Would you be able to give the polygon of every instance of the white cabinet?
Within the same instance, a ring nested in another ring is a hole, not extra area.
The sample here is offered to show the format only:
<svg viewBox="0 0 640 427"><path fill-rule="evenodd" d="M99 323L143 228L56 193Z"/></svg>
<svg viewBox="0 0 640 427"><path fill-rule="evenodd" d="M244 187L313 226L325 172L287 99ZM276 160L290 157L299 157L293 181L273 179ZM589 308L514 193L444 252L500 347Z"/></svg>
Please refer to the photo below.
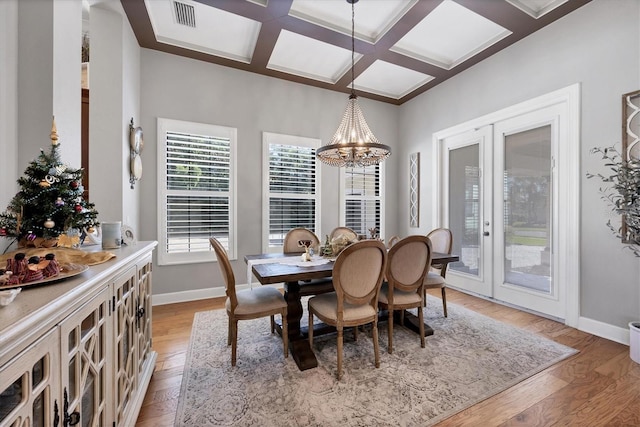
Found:
<svg viewBox="0 0 640 427"><path fill-rule="evenodd" d="M75 425L88 426L130 426L134 425L153 371L157 355L152 349L151 320L152 260L151 253L157 242L142 242L133 246L114 251L116 258L106 263L93 266L79 278L39 288L24 290L12 304L0 310L0 427L42 427Z"/></svg>
<svg viewBox="0 0 640 427"><path fill-rule="evenodd" d="M21 426L46 427L54 425L54 411L55 399L60 393L59 389L60 381L57 374L60 365L59 360L59 347L60 343L58 329L54 328L43 335L39 340L28 347L11 363L0 368L0 426Z"/></svg>
<svg viewBox="0 0 640 427"><path fill-rule="evenodd" d="M109 317L109 290L106 286L99 294L63 321L59 326L60 334L62 401L62 406L60 410L61 426L66 418L71 426L75 420L82 420L81 426L106 426L109 419L109 414L107 406L108 366L108 339L112 323Z"/></svg>

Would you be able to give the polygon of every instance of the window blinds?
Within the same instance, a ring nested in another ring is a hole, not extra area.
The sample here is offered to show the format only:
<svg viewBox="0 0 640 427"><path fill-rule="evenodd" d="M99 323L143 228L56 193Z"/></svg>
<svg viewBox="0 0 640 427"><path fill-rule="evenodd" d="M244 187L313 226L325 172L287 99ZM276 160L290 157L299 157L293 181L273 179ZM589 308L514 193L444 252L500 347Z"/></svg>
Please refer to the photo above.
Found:
<svg viewBox="0 0 640 427"><path fill-rule="evenodd" d="M283 244L285 234L291 229L297 227L303 227L315 231L317 197L316 168L315 149L309 147L269 143L269 246L279 246Z"/></svg>
<svg viewBox="0 0 640 427"><path fill-rule="evenodd" d="M166 229L166 253L173 253L210 251L209 236L217 237L228 250L230 230L230 174L231 160L230 139L196 134L167 131L166 136L166 210L167 214Z"/></svg>
<svg viewBox="0 0 640 427"><path fill-rule="evenodd" d="M345 168L345 225L360 234L369 235L368 229L375 227L379 231L381 228L381 206L380 175L380 165L374 165L363 168Z"/></svg>

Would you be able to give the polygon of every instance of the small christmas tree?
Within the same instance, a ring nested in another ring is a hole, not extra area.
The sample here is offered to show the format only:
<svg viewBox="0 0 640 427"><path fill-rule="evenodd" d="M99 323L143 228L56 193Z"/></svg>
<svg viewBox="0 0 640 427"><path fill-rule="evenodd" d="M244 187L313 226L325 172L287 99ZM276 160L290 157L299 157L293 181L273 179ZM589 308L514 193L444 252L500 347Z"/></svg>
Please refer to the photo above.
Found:
<svg viewBox="0 0 640 427"><path fill-rule="evenodd" d="M82 180L83 170L71 168L63 163L60 158L57 130L54 119L51 134L51 147L48 154L42 148L39 157L32 161L25 171L25 175L17 180L21 189L12 199L6 211L0 214L0 236L15 237L21 246L27 246L29 241L55 239L66 233L80 233L85 229L90 232L97 224L97 214L92 203L85 201L82 196L84 191Z"/></svg>

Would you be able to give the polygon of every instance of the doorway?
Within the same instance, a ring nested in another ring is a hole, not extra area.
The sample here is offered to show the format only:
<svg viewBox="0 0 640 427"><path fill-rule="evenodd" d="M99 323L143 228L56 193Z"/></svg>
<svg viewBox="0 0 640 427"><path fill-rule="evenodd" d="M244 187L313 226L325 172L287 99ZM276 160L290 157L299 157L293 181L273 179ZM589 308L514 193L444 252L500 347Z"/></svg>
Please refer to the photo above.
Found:
<svg viewBox="0 0 640 427"><path fill-rule="evenodd" d="M454 236L454 253L460 254L460 261L450 265L447 280L448 284L461 290L481 295L562 320L568 324L577 323L578 277L578 224L577 215L578 197L578 121L574 122L579 102L577 87L571 87L560 96L556 93L530 101L436 134L434 140L439 167L439 196L436 202L438 225L451 228Z"/></svg>

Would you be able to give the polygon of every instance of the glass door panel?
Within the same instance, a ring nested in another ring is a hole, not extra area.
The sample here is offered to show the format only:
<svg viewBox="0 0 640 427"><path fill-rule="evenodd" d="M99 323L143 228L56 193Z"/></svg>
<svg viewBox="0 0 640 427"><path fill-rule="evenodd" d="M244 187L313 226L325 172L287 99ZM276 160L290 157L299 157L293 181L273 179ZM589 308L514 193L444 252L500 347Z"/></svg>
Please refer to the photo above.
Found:
<svg viewBox="0 0 640 427"><path fill-rule="evenodd" d="M551 125L541 127L505 136L504 143L504 162L503 207L504 229L504 281L509 284L547 294L552 292L551 240L552 226Z"/></svg>
<svg viewBox="0 0 640 427"><path fill-rule="evenodd" d="M480 257L480 195L481 190L479 176L479 149L478 144L453 149L449 151L448 178L449 183L448 194L449 227L456 238L453 242L453 253L460 254L460 261L449 265L449 269L479 277L481 272Z"/></svg>
<svg viewBox="0 0 640 427"><path fill-rule="evenodd" d="M490 221L492 217L492 182L490 174L482 173L486 170L491 170L492 160L491 149L492 126L486 126L472 131L442 139L443 149L442 167L444 179L442 190L443 203L442 224L453 232L453 253L460 255L460 261L449 265L447 283L458 288L491 297L492 287L492 241Z"/></svg>

